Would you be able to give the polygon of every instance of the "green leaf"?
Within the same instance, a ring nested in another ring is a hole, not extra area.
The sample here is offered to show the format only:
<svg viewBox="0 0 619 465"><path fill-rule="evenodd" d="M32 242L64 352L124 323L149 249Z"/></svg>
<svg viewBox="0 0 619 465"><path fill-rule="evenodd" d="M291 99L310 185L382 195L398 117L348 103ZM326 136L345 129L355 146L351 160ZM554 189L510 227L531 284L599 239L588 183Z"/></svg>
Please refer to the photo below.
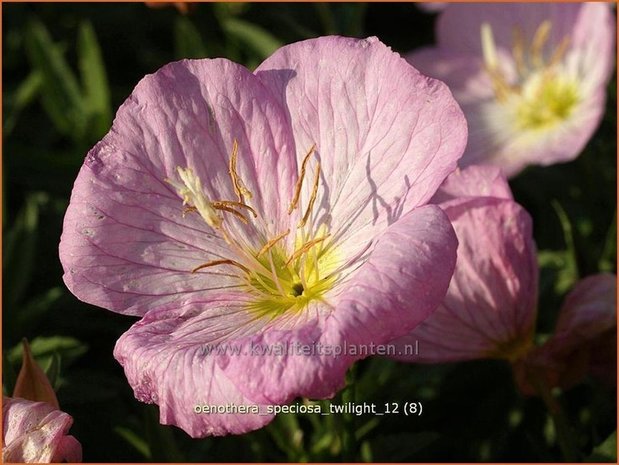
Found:
<svg viewBox="0 0 619 465"><path fill-rule="evenodd" d="M27 25L26 32L26 51L33 69L41 74L43 78L41 93L43 106L59 132L78 141L82 140L85 130L87 117L84 105L84 101L76 78L64 58L59 46L53 43L48 31L41 22L34 20Z"/></svg>
<svg viewBox="0 0 619 465"><path fill-rule="evenodd" d="M114 427L114 432L120 436L128 443L136 449L145 459L149 460L152 458L149 444L142 438L140 437L134 432L128 428L120 426Z"/></svg>
<svg viewBox="0 0 619 465"><path fill-rule="evenodd" d="M111 99L109 86L100 47L94 30L90 22L85 21L80 24L77 42L77 50L79 67L81 75L85 106L90 119L92 138L96 140L103 136L110 128L112 120Z"/></svg>
<svg viewBox="0 0 619 465"><path fill-rule="evenodd" d="M44 193L33 193L28 196L23 207L11 228L5 236L3 247L5 252L3 257L4 287L7 290L5 296L9 309L15 310L16 303L20 301L25 290L30 283L36 260L36 252L40 209L49 202L48 195Z"/></svg>
<svg viewBox="0 0 619 465"><path fill-rule="evenodd" d="M53 352L48 365L44 370L45 373L54 391L57 391L60 386L61 357L57 352Z"/></svg>
<svg viewBox="0 0 619 465"><path fill-rule="evenodd" d="M159 421L158 409L153 406L145 406L146 437L147 442L151 447L152 460L159 462L184 462L182 453L177 444L172 430L169 426L161 425Z"/></svg>
<svg viewBox="0 0 619 465"><path fill-rule="evenodd" d="M602 253L598 264L600 271L610 272L614 271L616 261L617 247L617 216L616 211L612 222L606 234L606 238Z"/></svg>
<svg viewBox="0 0 619 465"><path fill-rule="evenodd" d="M55 354L61 358L64 365L68 365L85 353L88 349L87 345L74 338L61 336L56 336L52 337L38 337L30 342L31 353L40 366L50 366L52 358ZM8 360L15 365L21 360L22 352L22 345L20 343L8 352Z"/></svg>
<svg viewBox="0 0 619 465"><path fill-rule="evenodd" d="M59 287L55 287L48 290L44 293L36 296L25 303L19 305L19 311L12 315L12 325L18 333L25 334L33 325L37 324L39 320L64 293L63 289Z"/></svg>
<svg viewBox="0 0 619 465"><path fill-rule="evenodd" d="M601 444L595 448L590 456L586 458L585 462L609 462L616 463L617 439L617 435L615 431Z"/></svg>
<svg viewBox="0 0 619 465"><path fill-rule="evenodd" d="M187 58L203 58L208 56L207 49L199 32L190 20L184 16L177 16L174 25L175 53L176 57L180 59Z"/></svg>
<svg viewBox="0 0 619 465"><path fill-rule="evenodd" d="M267 31L256 25L240 19L232 17L226 17L221 20L221 25L224 31L231 37L237 40L254 51L261 61L269 56L276 50L282 46L282 43Z"/></svg>
<svg viewBox="0 0 619 465"><path fill-rule="evenodd" d="M6 138L13 130L20 114L22 110L26 108L39 94L43 82L43 78L40 72L36 71L32 71L20 84L15 91L7 96L7 109L3 129Z"/></svg>

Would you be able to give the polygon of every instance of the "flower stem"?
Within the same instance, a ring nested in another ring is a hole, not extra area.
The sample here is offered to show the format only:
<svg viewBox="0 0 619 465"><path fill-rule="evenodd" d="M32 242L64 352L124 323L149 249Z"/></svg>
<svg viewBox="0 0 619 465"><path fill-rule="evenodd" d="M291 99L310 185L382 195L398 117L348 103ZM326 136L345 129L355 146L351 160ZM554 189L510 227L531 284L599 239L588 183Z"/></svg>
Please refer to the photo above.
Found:
<svg viewBox="0 0 619 465"><path fill-rule="evenodd" d="M356 424L356 417L352 412L342 413L342 432L341 436L342 440L342 460L345 462L356 462L356 440L355 436ZM354 364L349 370L346 376L346 387L342 392L341 397L341 401L343 405L350 403L354 406L356 398L356 390L355 381L356 367Z"/></svg>
<svg viewBox="0 0 619 465"><path fill-rule="evenodd" d="M553 421L557 437L557 441L565 462L580 462L582 458L578 450L572 429L569 424L568 420L559 402L553 395L543 376L534 370L528 370L528 376L530 381L543 401Z"/></svg>

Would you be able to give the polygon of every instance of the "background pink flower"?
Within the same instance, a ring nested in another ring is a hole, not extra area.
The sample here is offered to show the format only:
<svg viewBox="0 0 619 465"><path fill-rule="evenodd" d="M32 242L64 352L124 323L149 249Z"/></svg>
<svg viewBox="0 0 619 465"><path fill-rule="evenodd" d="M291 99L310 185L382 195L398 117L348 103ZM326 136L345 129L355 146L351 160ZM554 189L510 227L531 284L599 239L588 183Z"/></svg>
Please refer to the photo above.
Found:
<svg viewBox="0 0 619 465"><path fill-rule="evenodd" d="M521 391L529 395L535 392L528 377L530 371L541 377L549 388L558 387L569 388L579 383L588 373L612 385L616 383L617 346L616 323L616 276L611 274L597 274L585 278L578 282L567 296L560 311L553 335L541 346L534 349L514 367L517 381Z"/></svg>
<svg viewBox="0 0 619 465"><path fill-rule="evenodd" d="M115 352L139 400L159 404L162 423L178 425L194 437L246 432L264 425L273 415L195 414L195 405L263 405L289 402L296 397L328 398L343 386L345 369L363 355L253 355L250 347L280 344L330 347L387 342L408 332L433 311L444 295L455 263L455 237L446 217L437 206L426 205L444 178L453 170L466 142L466 128L462 113L444 84L425 78L375 38L363 40L328 37L285 46L259 66L254 74L226 59L175 62L144 78L119 110L111 131L90 151L76 181L65 221L60 247L65 283L81 300L126 314L144 317L118 340ZM241 352L209 353L204 349L216 346L235 348Z"/></svg>
<svg viewBox="0 0 619 465"><path fill-rule="evenodd" d="M437 24L437 46L415 50L406 58L424 73L447 83L465 112L469 126L469 141L460 165L488 163L501 167L508 176L514 176L529 164L545 165L572 160L580 153L600 122L606 95L605 89L612 73L614 60L615 22L608 3L515 3L511 4L451 4L440 14Z"/></svg>
<svg viewBox="0 0 619 465"><path fill-rule="evenodd" d="M452 223L459 241L456 269L445 299L435 312L408 335L396 341L402 354L406 345L418 345L419 354L397 356L399 360L415 362L443 362L491 358L517 359L531 345L536 314L538 271L530 215L512 199L508 184L497 168L486 166L471 166L448 177L433 199L443 208Z"/></svg>
<svg viewBox="0 0 619 465"><path fill-rule="evenodd" d="M73 422L71 416L55 408L46 402L35 402L19 398L13 398L3 397L3 447L2 454L3 462L47 463L52 462L81 462L82 458L81 444L73 437L67 434Z"/></svg>

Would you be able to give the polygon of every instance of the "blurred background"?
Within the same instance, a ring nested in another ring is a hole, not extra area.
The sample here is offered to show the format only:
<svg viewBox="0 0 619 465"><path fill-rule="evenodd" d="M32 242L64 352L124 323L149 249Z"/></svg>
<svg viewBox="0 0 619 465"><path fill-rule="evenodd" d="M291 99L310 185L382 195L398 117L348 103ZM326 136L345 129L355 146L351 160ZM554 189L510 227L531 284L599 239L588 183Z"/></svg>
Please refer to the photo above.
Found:
<svg viewBox="0 0 619 465"><path fill-rule="evenodd" d="M159 426L157 408L136 401L119 365L111 355L116 339L136 320L81 303L64 287L57 248L72 185L86 153L109 129L115 111L145 74L151 73L168 62L184 58L227 57L252 69L281 45L321 35L336 34L359 37L375 35L398 52L405 53L418 46L432 43L435 17L412 4L371 3L311 4L200 4L152 7L142 3L90 4L2 4L3 101L3 390L10 396L21 359L20 339L27 337L34 354L54 384L62 409L75 418L71 432L83 445L85 462L325 461L562 461L553 424L539 398L523 398L514 387L510 366L498 360L427 366L402 364L379 358L364 360L356 366L355 396L358 402L389 402L422 401L424 411L421 417L281 415L267 428L242 436L193 440L177 428ZM551 333L562 298L579 278L601 271L616 272L616 75L609 86L606 117L584 152L574 162L543 168L529 168L510 182L516 199L530 212L534 220L541 270L538 340L543 341ZM616 462L616 392L606 387L589 381L561 394L561 401L584 459ZM354 430L353 449L344 444L342 421Z"/></svg>

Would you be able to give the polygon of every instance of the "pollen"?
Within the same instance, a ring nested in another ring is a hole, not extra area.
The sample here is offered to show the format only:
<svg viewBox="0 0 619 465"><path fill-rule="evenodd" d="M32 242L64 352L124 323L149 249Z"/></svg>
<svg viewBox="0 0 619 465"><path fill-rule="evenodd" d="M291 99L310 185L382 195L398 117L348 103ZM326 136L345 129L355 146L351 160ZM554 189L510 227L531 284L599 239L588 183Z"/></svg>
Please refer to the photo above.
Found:
<svg viewBox="0 0 619 465"><path fill-rule="evenodd" d="M507 107L508 113L512 115L513 126L517 130L527 130L536 131L549 129L570 117L580 100L578 81L564 70L562 62L571 42L568 36L564 37L553 50L548 45L553 23L545 19L538 27L528 44L521 28L514 27L512 54L517 76L509 79L501 66L500 57L497 51L491 26L487 23L483 23L480 30L484 67L492 83L496 101L499 105Z"/></svg>
<svg viewBox="0 0 619 465"><path fill-rule="evenodd" d="M229 254L198 264L189 271L194 274L224 273L238 279L238 287L252 297L246 309L258 316L271 319L285 313L302 311L311 301L324 300L324 294L336 283L339 270L339 261L335 245L330 240L327 224L314 224L312 214L319 190L321 168L318 161L314 169L312 187L308 199L302 202L302 188L306 175L311 172L310 163L317 146L312 145L303 158L288 209L291 221L296 217L292 214L297 208L304 213L297 225L277 234L269 232L268 212L258 211L249 203L253 197L239 173L239 145L234 139L228 169L231 189L237 200L221 199L213 200L206 193L198 176L189 168L177 168L178 180L166 179L182 199L182 217L195 212L228 244ZM250 238L262 238L258 246ZM241 227L230 228L232 222L237 222Z"/></svg>

